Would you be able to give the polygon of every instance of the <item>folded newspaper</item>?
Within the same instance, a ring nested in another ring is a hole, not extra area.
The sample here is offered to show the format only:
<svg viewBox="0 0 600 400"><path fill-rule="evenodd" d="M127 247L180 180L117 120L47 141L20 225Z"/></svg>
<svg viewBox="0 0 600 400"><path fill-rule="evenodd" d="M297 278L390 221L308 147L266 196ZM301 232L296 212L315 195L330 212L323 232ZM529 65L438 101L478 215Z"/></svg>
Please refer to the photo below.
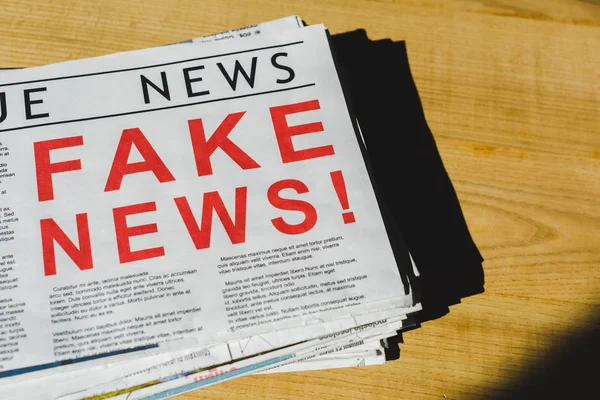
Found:
<svg viewBox="0 0 600 400"><path fill-rule="evenodd" d="M409 314L421 310L399 268L415 268L405 246L389 237L357 122L345 97L325 25L305 26L294 16L172 45L18 70L2 71L0 77L0 399L66 399L103 398L160 399L249 374L379 364L385 362L381 341L396 334Z"/></svg>

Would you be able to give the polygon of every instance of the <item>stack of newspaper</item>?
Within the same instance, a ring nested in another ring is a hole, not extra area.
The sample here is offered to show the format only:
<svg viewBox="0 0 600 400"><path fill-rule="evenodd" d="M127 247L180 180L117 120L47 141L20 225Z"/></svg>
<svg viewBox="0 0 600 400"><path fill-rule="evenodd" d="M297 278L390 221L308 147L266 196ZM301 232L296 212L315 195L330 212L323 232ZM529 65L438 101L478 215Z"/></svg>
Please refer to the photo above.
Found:
<svg viewBox="0 0 600 400"><path fill-rule="evenodd" d="M165 398L249 374L382 364L384 340L406 327L407 317L421 309L408 278L400 270L418 272L402 240L388 235L389 225L369 167L368 153L339 76L325 25L306 26L295 16L173 45L0 73L0 399Z"/></svg>

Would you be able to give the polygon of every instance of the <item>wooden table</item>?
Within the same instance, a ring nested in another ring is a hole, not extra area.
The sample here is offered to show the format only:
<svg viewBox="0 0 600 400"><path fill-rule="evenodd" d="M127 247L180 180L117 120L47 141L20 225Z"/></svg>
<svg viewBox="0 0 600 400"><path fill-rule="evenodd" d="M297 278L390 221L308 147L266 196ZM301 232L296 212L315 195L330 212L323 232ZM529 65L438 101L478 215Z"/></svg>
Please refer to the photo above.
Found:
<svg viewBox="0 0 600 400"><path fill-rule="evenodd" d="M310 23L324 23L335 33L364 27L372 38L406 39L413 73L424 104L425 112L458 195L474 238L485 258L486 292L453 307L449 315L406 334L401 359L379 367L248 377L185 395L179 398L312 399L358 398L474 398L507 394L518 380L548 364L548 357L561 347L577 345L579 331L599 327L600 296L600 2L593 0L464 0L449 2L442 0L354 0L350 1L314 0L178 1L156 0L104 1L92 0L3 0L0 4L0 67L31 66L169 43L297 13Z"/></svg>

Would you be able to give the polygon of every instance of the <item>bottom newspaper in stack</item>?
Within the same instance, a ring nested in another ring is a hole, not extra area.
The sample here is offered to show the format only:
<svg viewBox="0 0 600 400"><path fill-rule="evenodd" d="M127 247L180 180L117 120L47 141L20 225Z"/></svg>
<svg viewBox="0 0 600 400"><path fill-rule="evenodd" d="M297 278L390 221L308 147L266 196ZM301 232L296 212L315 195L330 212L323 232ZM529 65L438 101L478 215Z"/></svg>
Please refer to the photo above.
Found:
<svg viewBox="0 0 600 400"><path fill-rule="evenodd" d="M173 332L177 338L153 343L150 337L144 345L125 350L114 342L114 350L61 361L39 363L32 350L19 367L0 372L0 398L21 399L26 392L29 399L161 399L249 374L281 372L380 364L385 362L384 343L406 325L407 316L420 310L422 306L414 299L410 281L398 271L416 268L402 241L388 237L364 164L356 161L366 150L356 122L348 113L323 26L304 27L299 17L290 17L158 49L149 49L50 66L45 71L43 66L29 76L26 71L7 71L3 82L40 80L56 74L83 76L135 69L130 62L138 59L147 69L177 63L179 59L223 59L222 72L228 56L274 49L267 58L275 68L288 73L287 78L277 77L276 84L287 84L296 78L301 84L281 90L278 85L261 93L275 97L264 102L272 106L287 103L295 103L288 115L318 109L317 97L321 103L323 124L340 138L332 138L338 163L317 165L311 170L298 169L300 175L325 171L330 175L339 201L311 199L327 213L337 213L341 202L344 210L348 209L348 198L352 199L353 211L370 222L351 231L354 215L343 215L347 230L344 235L324 224L318 234L307 234L299 240L265 238L273 245L250 247L231 256L219 258L224 287L218 290L223 296L229 327L225 332L208 329L212 321L204 320L200 330L184 318L200 311L194 304L175 312L154 312L141 306L136 314L123 314L141 326L155 326L178 319L186 322ZM92 329L53 331L54 343L69 342L101 344L95 337L128 331L119 327L122 322L106 320ZM230 99L249 97L257 86L268 84L255 77L257 62L255 56L249 73L235 60L233 77L225 75L234 92L239 73L249 84L248 92ZM322 131L314 122L288 127L284 116L283 125L290 130L287 145L292 155L302 153L290 141L292 136ZM335 155L326 146L316 147L317 142L306 141L301 147L317 151L311 158ZM283 210L307 210L292 203L302 201L273 196ZM336 249L333 260L319 259L319 251ZM292 90L312 87L312 92L294 97ZM293 260L290 264L271 262L267 268L261 260ZM186 76L188 95L193 92L189 71ZM170 268L182 275L192 274L189 269ZM149 100L147 80L144 74L141 83ZM301 193L309 191L293 185L285 188ZM286 306L277 308L268 305L286 300ZM104 72L90 73L96 63ZM157 93L162 91L158 84L150 83ZM112 338L127 338L130 333L123 333ZM123 275L117 281L126 281L131 275ZM248 265L252 258L253 268L235 268ZM163 77L162 95L168 87ZM231 157L231 147L221 146ZM288 58L293 68L282 62ZM386 219L387 230L393 222ZM244 158L237 153L237 162Z"/></svg>

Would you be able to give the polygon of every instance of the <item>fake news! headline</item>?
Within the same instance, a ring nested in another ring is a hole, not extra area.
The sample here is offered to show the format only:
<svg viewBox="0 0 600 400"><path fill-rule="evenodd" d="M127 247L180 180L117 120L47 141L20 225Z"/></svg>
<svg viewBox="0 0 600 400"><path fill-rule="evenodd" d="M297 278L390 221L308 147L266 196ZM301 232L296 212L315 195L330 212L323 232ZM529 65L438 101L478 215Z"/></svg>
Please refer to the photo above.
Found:
<svg viewBox="0 0 600 400"><path fill-rule="evenodd" d="M206 192L203 196L201 216L196 217L185 195L172 199L197 250L210 248L213 217L213 211L223 226L232 244L237 244L246 242L247 198L248 186L235 187L235 203L233 213L228 211L218 191ZM160 184L177 180L140 128L123 129L104 187L104 192L117 191L121 189L124 177L144 173L152 173ZM229 113L208 139L201 119L188 120L188 124L193 156L198 177L213 175L211 156L219 149L243 170L262 168L258 161L236 144L229 136L246 112ZM333 146L329 145L300 149L295 149L292 138L298 135L313 134L324 130L321 121L291 126L287 122L286 115L321 109L317 99L269 108L274 133L282 163L293 163L336 154ZM92 247L87 212L74 215L77 228L77 240L70 239L52 217L40 219L40 226L44 272L46 276L57 274L55 242L81 271L93 269ZM51 161L51 151L66 148L84 146L83 135L33 142L38 202L60 201L60 193L55 193L53 186L53 177L58 174L76 173L83 168L80 158L56 162ZM129 226L126 216L157 211L156 202L152 201L113 208L114 227L120 264L166 255L163 246L131 251L130 237L158 233L157 223ZM317 223L317 210L310 202L297 198L285 198L279 192L290 189L301 195L309 192L310 188L299 179L282 179L271 184L266 193L267 201L277 209L300 212L305 217L301 223L290 224L281 217L271 219L272 227L285 235L298 235L310 231ZM342 170L330 171L331 181L343 210L350 209ZM355 222L354 214L350 211L342 212L342 220L346 224ZM128 162L133 146L137 149L143 161Z"/></svg>

